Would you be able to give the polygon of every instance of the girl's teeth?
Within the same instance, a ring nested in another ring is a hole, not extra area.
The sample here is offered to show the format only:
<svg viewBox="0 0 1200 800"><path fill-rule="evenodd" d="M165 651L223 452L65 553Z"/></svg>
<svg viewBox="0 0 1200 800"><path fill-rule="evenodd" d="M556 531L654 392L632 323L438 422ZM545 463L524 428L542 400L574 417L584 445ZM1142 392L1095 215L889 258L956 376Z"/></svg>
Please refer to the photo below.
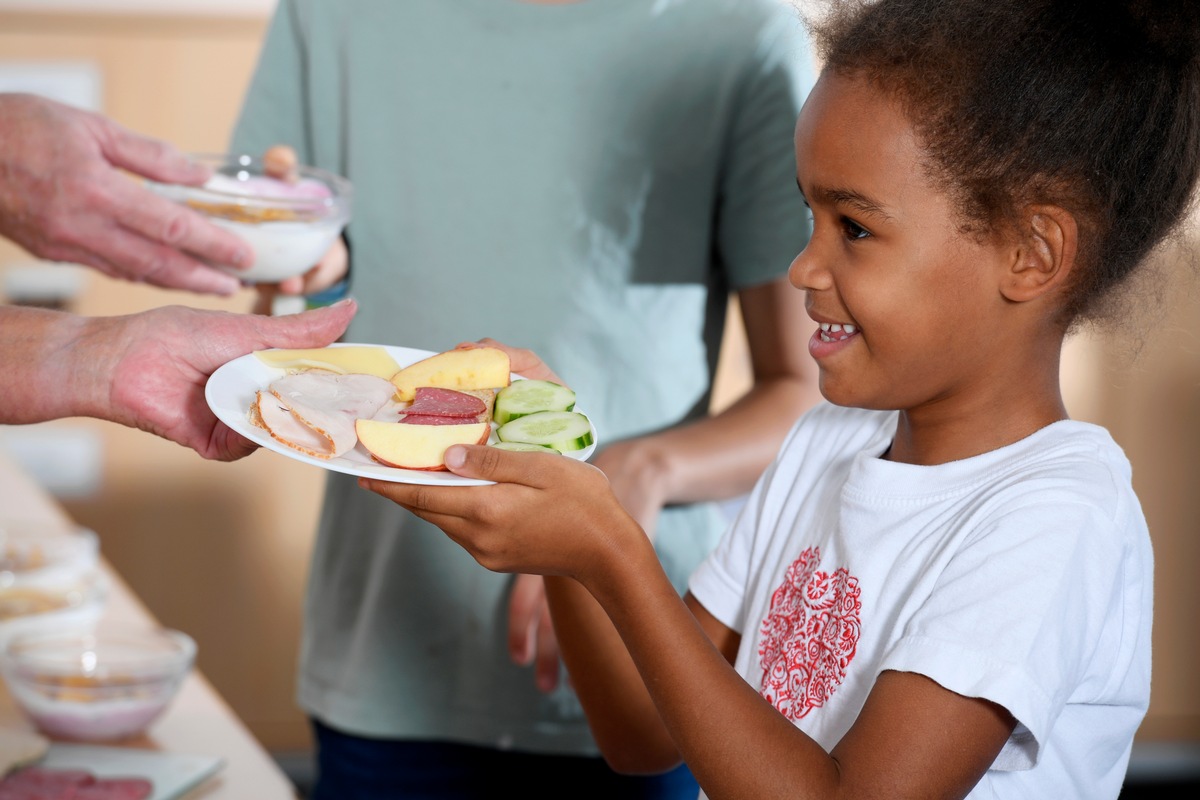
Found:
<svg viewBox="0 0 1200 800"><path fill-rule="evenodd" d="M819 326L822 340L827 342L838 341L849 337L853 335L857 332L857 326L850 324L826 323L821 323Z"/></svg>

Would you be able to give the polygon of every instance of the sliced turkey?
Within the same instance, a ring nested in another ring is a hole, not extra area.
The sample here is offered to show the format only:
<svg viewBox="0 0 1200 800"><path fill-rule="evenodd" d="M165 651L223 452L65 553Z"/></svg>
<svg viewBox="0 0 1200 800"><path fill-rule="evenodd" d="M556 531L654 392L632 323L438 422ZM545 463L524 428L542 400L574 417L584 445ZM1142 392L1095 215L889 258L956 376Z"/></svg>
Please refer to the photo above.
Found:
<svg viewBox="0 0 1200 800"><path fill-rule="evenodd" d="M337 374L319 371L308 371L285 376L271 383L266 391L258 391L251 414L252 422L267 430L275 440L317 458L326 459L340 456L354 448L357 442L354 424L356 419L372 417L392 401L395 388L388 380L365 374Z"/></svg>

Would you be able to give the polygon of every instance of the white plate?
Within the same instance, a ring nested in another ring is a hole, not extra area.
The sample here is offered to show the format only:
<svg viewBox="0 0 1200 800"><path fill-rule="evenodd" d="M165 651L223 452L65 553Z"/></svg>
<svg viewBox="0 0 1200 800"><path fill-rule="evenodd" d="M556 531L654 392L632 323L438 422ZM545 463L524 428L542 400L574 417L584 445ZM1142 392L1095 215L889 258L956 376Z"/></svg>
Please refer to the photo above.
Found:
<svg viewBox="0 0 1200 800"><path fill-rule="evenodd" d="M271 382L285 374L285 370L269 367L254 355L250 354L233 360L218 368L209 378L205 391L206 401L217 418L238 433L272 451L308 464L351 475L395 482L430 485L487 485L489 481L463 478L446 471L427 471L400 469L379 464L359 445L344 455L329 459L315 458L276 441L265 430L250 423L249 411L258 391L265 389ZM382 345L355 345L343 343L330 346L382 346L402 367L436 354L432 351ZM587 460L596 447L594 443L587 448L565 454L578 460Z"/></svg>

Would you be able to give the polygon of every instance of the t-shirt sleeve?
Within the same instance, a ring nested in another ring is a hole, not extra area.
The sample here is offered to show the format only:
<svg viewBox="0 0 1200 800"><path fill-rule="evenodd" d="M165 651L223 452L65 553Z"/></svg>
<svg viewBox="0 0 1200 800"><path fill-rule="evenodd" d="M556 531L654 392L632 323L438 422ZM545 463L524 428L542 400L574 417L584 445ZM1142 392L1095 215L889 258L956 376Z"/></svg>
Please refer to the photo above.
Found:
<svg viewBox="0 0 1200 800"><path fill-rule="evenodd" d="M1123 577L1129 544L1113 521L1092 504L1040 502L1006 511L997 519L984 525L947 565L932 593L881 664L881 669L920 673L962 696L985 698L1007 709L1019 724L993 766L1000 770L1031 769L1066 702L1088 702L1087 694L1103 690L1089 685L1089 663L1098 658L1117 661L1133 659L1132 642L1123 639L1118 620L1129 618L1128 593ZM1094 671L1100 675L1122 674L1128 663Z"/></svg>
<svg viewBox="0 0 1200 800"><path fill-rule="evenodd" d="M807 242L812 227L795 180L794 129L801 105L815 79L815 65L804 28L794 9L781 3L782 8L766 22L741 77L743 85L733 118L720 189L717 222L718 256L734 290L760 285L780 277Z"/></svg>
<svg viewBox="0 0 1200 800"><path fill-rule="evenodd" d="M782 471L790 475L789 467L781 466L781 458L803 449L801 433L813 426L805 424L811 419L818 419L825 409L818 405L819 411L811 411L795 423L782 444L780 453L764 472L742 505L733 522L716 546L694 571L688 582L688 590L704 608L725 626L740 634L744 633L754 578L764 558L763 549L769 546L773 523L778 514L778 502L770 499L775 478Z"/></svg>
<svg viewBox="0 0 1200 800"><path fill-rule="evenodd" d="M312 146L305 99L307 72L304 56L304 10L298 0L281 0L272 18L232 136L231 152L261 154L269 147L278 144L291 145L304 163L311 163Z"/></svg>

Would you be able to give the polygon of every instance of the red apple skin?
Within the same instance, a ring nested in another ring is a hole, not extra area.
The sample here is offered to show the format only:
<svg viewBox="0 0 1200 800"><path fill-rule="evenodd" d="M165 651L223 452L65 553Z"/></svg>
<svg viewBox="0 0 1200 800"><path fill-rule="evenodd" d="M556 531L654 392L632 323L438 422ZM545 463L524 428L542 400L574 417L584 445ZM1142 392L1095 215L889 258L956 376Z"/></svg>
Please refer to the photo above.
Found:
<svg viewBox="0 0 1200 800"><path fill-rule="evenodd" d="M446 471L446 466L442 464L423 466L412 466L399 464L390 462L368 451L372 459L384 466L415 471ZM485 426L479 439L474 444L482 445L487 443L490 435L490 426Z"/></svg>

